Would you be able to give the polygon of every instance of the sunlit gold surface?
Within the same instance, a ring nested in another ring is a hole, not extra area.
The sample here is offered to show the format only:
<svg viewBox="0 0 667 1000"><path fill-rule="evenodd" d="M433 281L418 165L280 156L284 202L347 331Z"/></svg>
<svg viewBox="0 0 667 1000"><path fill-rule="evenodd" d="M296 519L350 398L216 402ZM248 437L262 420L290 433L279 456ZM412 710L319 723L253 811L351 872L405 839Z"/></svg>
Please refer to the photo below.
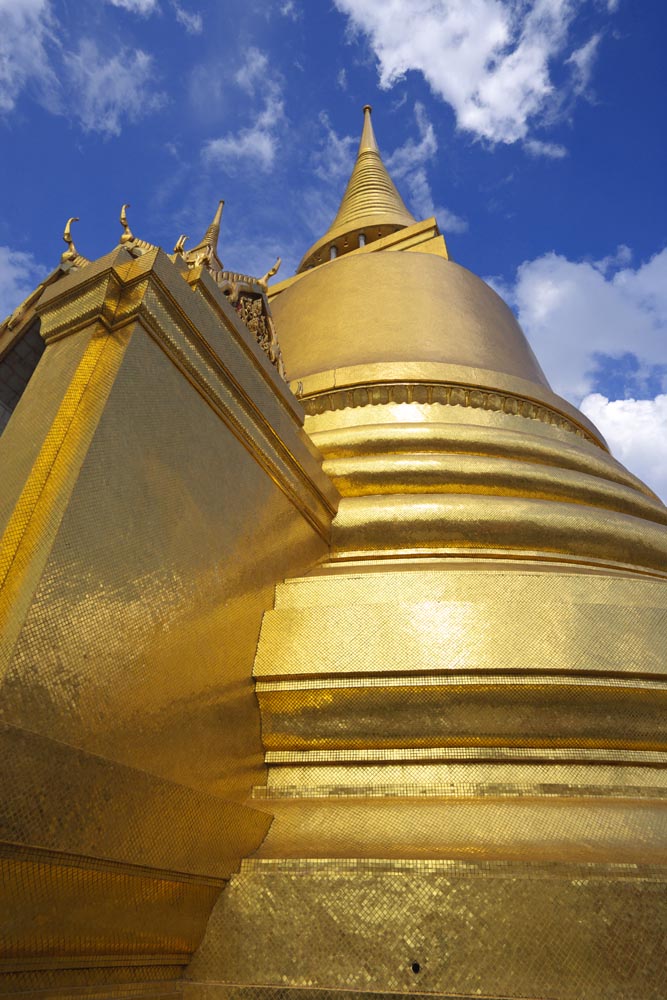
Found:
<svg viewBox="0 0 667 1000"><path fill-rule="evenodd" d="M454 997L564 997L581 1000L626 1000L630 997L659 997L664 974L664 929L655 918L665 904L662 871L652 866L534 864L506 862L335 861L250 861L222 896L209 925L205 941L190 970L195 976L208 967L228 970L229 986L213 983L184 990L187 1000L231 997L279 1000L287 995L288 983L300 987L297 996L331 1000L342 991L359 991L362 997L432 993ZM268 988L238 989L252 966L254 983ZM258 927L262 937L270 947L258 945ZM270 921L268 913L281 913L281 919Z"/></svg>
<svg viewBox="0 0 667 1000"><path fill-rule="evenodd" d="M4 479L0 560L2 771L3 944L0 989L50 988L61 997L73 986L135 982L141 995L157 995L154 980L174 980L201 938L213 902L241 858L260 843L271 818L241 801L265 773L251 670L263 611L271 604L274 582L297 566L306 568L324 553L337 495L320 471L314 450L300 428L298 408L276 373L215 287L194 292L171 262L156 252L133 260L122 251L56 283L40 301L42 332L49 346L0 442ZM84 963L90 977L73 973Z"/></svg>
<svg viewBox="0 0 667 1000"><path fill-rule="evenodd" d="M377 363L432 361L495 370L546 386L545 378L511 311L488 285L462 267L433 254L380 251L345 257L302 276L298 282L273 300L272 309L292 380L337 367Z"/></svg>
<svg viewBox="0 0 667 1000"><path fill-rule="evenodd" d="M265 613L254 668L269 779L248 801L274 817L263 844L216 904L203 943L187 973L190 999L238 997L284 999L291 985L310 998L334 996L338 991L579 1000L660 1000L665 990L664 941L667 837L665 710L667 693L667 510L652 493L613 459L595 426L552 391L512 314L489 287L422 241L409 253L390 248L401 233L322 264L278 285L270 298L293 389L304 405L308 431L342 497L333 526L330 561L277 587L274 608Z"/></svg>
<svg viewBox="0 0 667 1000"><path fill-rule="evenodd" d="M268 293L292 391L242 319L234 282L265 292L248 276L217 280L210 239L201 262L188 261L181 239L172 260L132 236L126 249L53 280L36 300L47 350L0 442L0 460L10 472L0 500L3 644L0 648L0 779L5 790L0 850L8 902L1 984L34 997L181 997L187 1000L336 1000L352 991L364 999L422 995L550 1000L663 1000L667 987L664 929L667 923L667 509L614 458L592 423L552 391L511 312L485 283L450 261L434 220L413 222L383 169L367 114L357 165L334 226L305 257L306 268ZM386 224L365 247L355 242L380 204ZM316 260L333 243L340 258Z"/></svg>

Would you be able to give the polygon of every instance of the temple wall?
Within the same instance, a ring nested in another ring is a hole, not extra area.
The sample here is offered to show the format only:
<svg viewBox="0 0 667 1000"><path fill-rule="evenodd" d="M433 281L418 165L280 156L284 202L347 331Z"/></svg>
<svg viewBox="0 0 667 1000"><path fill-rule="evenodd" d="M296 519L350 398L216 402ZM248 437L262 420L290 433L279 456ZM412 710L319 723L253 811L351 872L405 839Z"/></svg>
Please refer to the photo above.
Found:
<svg viewBox="0 0 667 1000"><path fill-rule="evenodd" d="M241 804L251 786L266 781L252 669L263 612L272 605L276 582L297 571L304 571L327 552L327 535L335 494L322 475L317 455L301 430L298 407L216 289L192 290L167 258L133 261L124 252L91 275L61 281L42 309L42 333L50 343L0 442L0 463L4 471L0 592L0 703L4 829L0 833L0 863L6 870L2 957L10 988L74 986L81 962L99 972L80 982L159 982L174 978L200 939L212 905L231 872L265 835L271 818ZM86 318L86 303L95 300L97 312Z"/></svg>

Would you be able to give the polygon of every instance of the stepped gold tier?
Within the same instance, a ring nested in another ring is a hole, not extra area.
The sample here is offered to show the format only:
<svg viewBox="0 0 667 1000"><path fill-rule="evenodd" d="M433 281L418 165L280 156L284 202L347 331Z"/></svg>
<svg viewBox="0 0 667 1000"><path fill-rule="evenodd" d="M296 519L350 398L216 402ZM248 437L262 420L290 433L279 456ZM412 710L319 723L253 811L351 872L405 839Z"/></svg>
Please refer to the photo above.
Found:
<svg viewBox="0 0 667 1000"><path fill-rule="evenodd" d="M597 429L575 407L555 394L509 308L489 286L452 260L434 219L413 219L383 166L367 106L357 162L335 221L304 257L297 274L276 284L223 270L217 252L221 207L196 251L169 256L132 236L96 263L71 256L0 330L6 356L40 336L47 345L0 440L0 458L7 473L0 610L4 624L0 689L6 826L0 846L7 898L0 993L34 997L180 997L184 1000L384 1000L421 996L526 1000L662 1000L667 990L667 507L612 456Z"/></svg>

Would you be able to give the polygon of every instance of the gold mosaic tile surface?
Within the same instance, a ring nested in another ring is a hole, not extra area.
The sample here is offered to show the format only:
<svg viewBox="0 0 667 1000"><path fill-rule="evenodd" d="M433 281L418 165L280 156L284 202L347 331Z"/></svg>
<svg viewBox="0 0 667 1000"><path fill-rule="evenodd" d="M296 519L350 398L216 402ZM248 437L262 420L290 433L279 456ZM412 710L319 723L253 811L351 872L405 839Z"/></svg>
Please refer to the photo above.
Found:
<svg viewBox="0 0 667 1000"><path fill-rule="evenodd" d="M322 555L336 497L301 426L299 408L230 310L226 327L166 258L137 262L122 251L51 288L40 305L47 350L1 442L6 482L5 532L0 544L1 615L0 682L2 930L0 934L0 992L60 996L166 996L202 936L208 914L229 875L264 836L271 817L242 803L253 784L266 780L259 714L250 676L263 612L271 605L276 580L307 568ZM184 313L196 313L197 329Z"/></svg>
<svg viewBox="0 0 667 1000"><path fill-rule="evenodd" d="M633 866L496 864L476 865L424 862L262 862L246 863L215 907L204 941L186 976L195 982L228 983L232 993L185 991L185 997L234 996L233 989L251 976L254 984L281 990L329 990L415 994L601 1000L662 1000L665 970L665 883L653 869Z"/></svg>
<svg viewBox="0 0 667 1000"><path fill-rule="evenodd" d="M667 630L663 515L640 489L630 506L655 521L594 509L569 487L595 475L615 485L595 485L595 497L624 504L635 485L594 446L543 420L505 414L495 420L458 386L471 406L403 403L397 379L394 406L363 406L310 418L310 429L349 441L358 420L430 422L439 449L465 410L488 447L508 447L520 424L530 425L526 447L557 494L579 501L551 503L522 479L524 495L446 498L411 492L416 466L451 470L457 463L382 461L337 469L350 492L380 490L389 465L398 494L345 499L334 527L334 561L298 578L325 557L337 497L300 425L301 411L207 274L189 285L163 254L152 252L135 260L122 251L49 288L40 308L48 349L0 445L0 459L20 450L7 487L0 566L4 644L0 648L0 774L6 795L0 859L4 894L0 990L45 998L175 996L176 980L204 935L182 985L184 1000L287 1000L288 993L319 1000L352 991L367 996L475 996L578 1000L663 1000L666 978L667 747L664 736ZM544 469L562 457L573 472L557 483ZM419 548L437 555L430 564L413 559ZM465 548L472 558L444 559ZM36 389L48 396L41 414Z"/></svg>
<svg viewBox="0 0 667 1000"><path fill-rule="evenodd" d="M143 866L147 868L202 876L214 881L226 878L237 868L239 859L262 842L271 820L257 811L85 752L34 733L0 724L0 787L4 790L0 819L0 842L27 846ZM123 823L118 824L118 809L122 803Z"/></svg>
<svg viewBox="0 0 667 1000"><path fill-rule="evenodd" d="M220 891L220 884L192 880L160 877L99 862L95 867L57 856L5 849L0 860L3 892L2 921L2 958L5 965L18 971L21 967L76 966L87 960L93 967L97 964L109 965L114 955L118 965L120 956L169 965L184 965L203 932L207 916Z"/></svg>

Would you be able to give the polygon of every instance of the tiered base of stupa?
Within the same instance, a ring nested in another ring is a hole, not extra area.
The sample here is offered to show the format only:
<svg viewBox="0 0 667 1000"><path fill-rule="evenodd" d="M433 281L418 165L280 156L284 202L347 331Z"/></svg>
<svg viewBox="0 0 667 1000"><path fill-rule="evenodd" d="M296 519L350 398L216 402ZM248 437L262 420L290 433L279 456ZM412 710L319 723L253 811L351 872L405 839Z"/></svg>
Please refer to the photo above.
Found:
<svg viewBox="0 0 667 1000"><path fill-rule="evenodd" d="M185 998L326 996L340 993L545 998L564 1000L657 1000L664 995L667 912L667 760L662 733L667 686L658 671L664 647L665 584L639 575L555 563L424 559L412 561L335 564L277 587L275 609L265 615L254 671L269 772L268 786L255 788L251 804L275 816L266 840L232 880L214 909L204 940L189 969Z"/></svg>

